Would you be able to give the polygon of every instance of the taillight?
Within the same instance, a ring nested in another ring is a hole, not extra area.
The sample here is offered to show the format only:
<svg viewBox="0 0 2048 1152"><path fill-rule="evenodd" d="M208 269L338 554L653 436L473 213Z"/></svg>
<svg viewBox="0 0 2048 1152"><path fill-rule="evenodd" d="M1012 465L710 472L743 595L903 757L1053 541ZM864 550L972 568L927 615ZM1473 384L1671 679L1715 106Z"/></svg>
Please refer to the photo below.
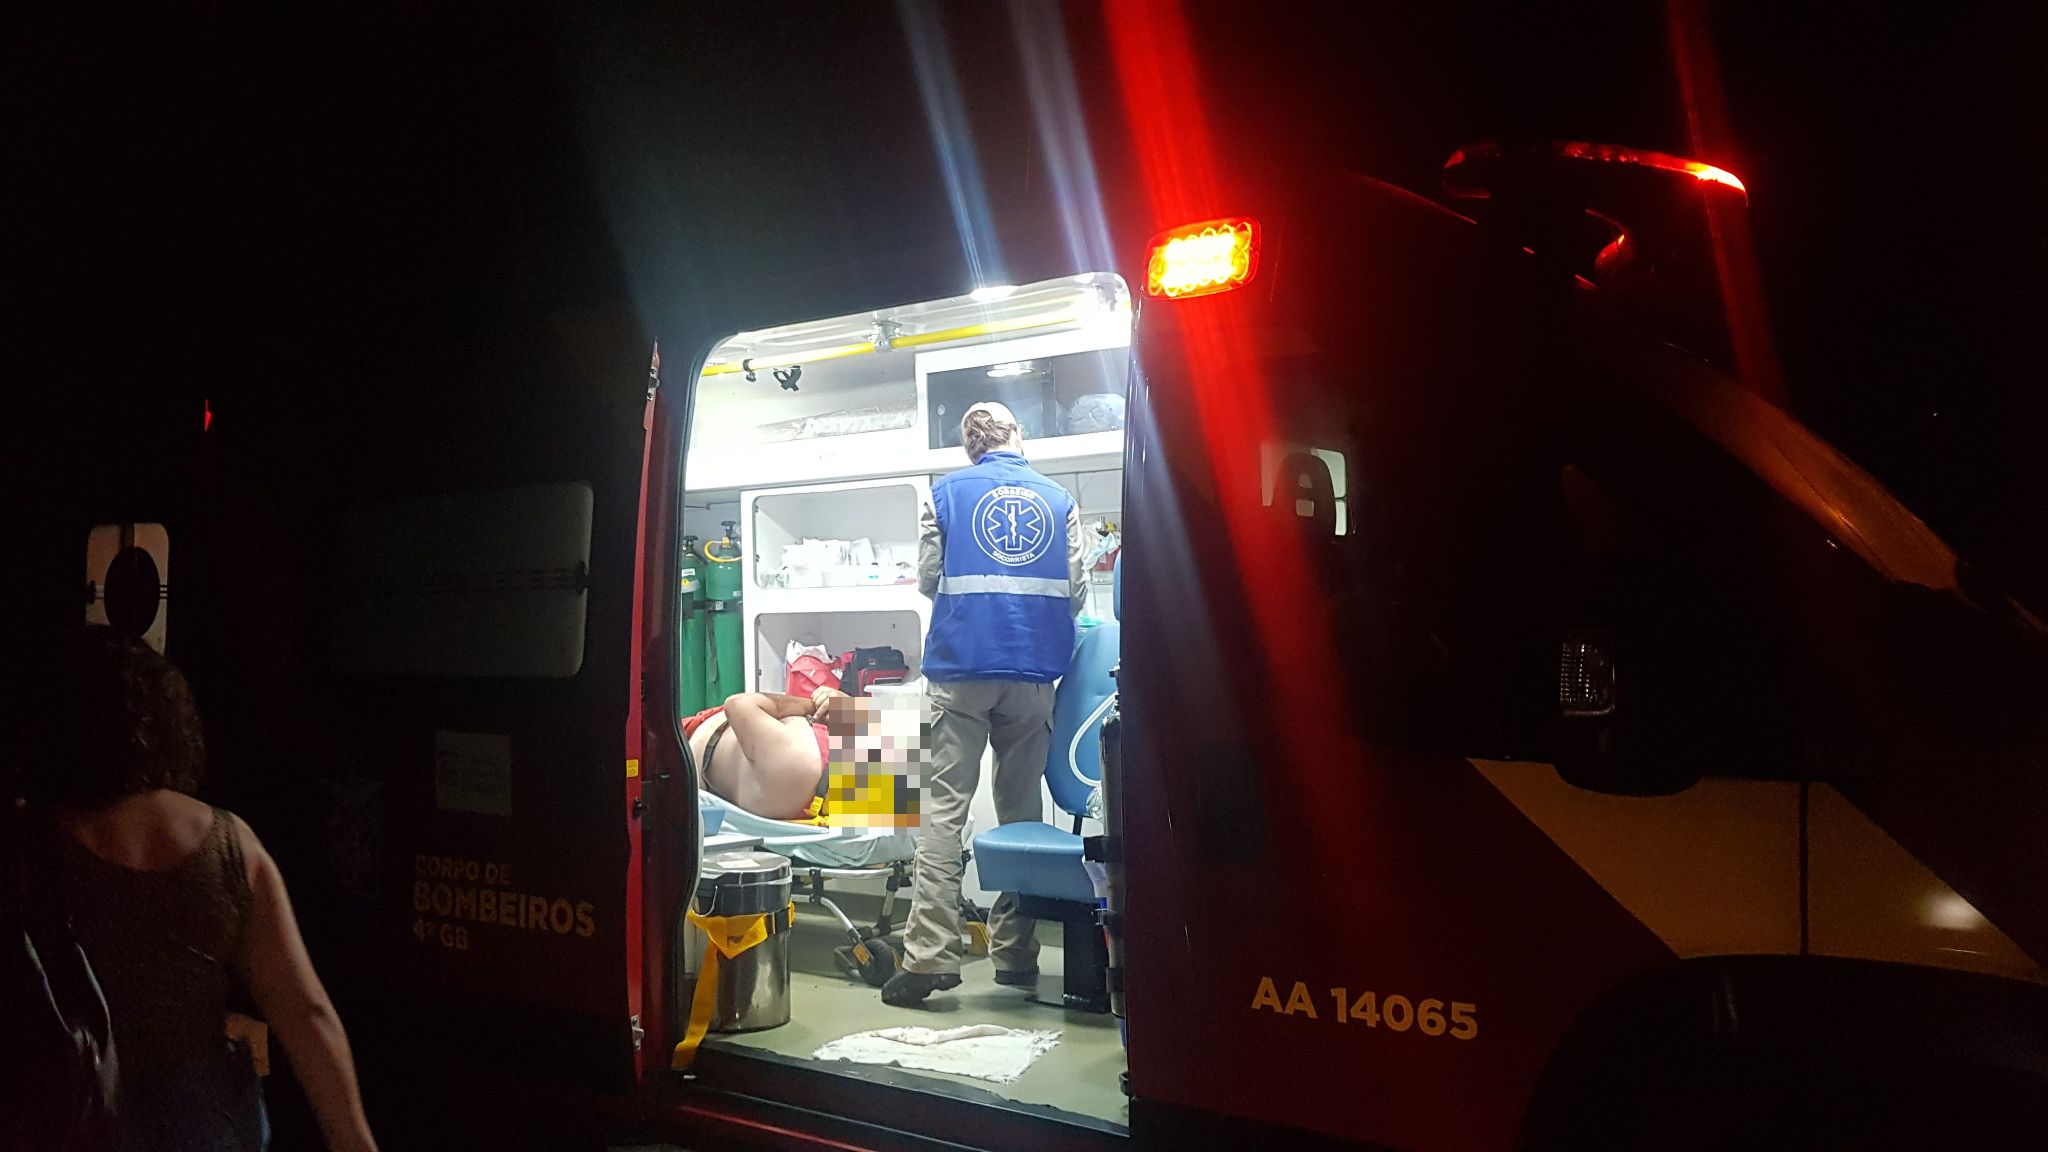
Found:
<svg viewBox="0 0 2048 1152"><path fill-rule="evenodd" d="M1576 718L1606 716L1615 709L1615 669L1612 636L1600 630L1568 630L1561 646L1559 673L1559 704L1563 716Z"/></svg>
<svg viewBox="0 0 2048 1152"><path fill-rule="evenodd" d="M1148 295L1172 299L1183 299L1231 290L1248 282L1256 273L1259 254L1259 229L1256 222L1246 217L1207 221L1162 232L1151 241L1145 289Z"/></svg>

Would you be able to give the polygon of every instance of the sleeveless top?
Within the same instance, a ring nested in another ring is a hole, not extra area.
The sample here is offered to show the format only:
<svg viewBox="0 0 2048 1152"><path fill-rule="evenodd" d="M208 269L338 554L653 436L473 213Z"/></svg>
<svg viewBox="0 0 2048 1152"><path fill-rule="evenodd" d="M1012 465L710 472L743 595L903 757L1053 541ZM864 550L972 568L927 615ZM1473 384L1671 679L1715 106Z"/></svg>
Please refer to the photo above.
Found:
<svg viewBox="0 0 2048 1152"><path fill-rule="evenodd" d="M175 867L160 871L139 871L103 859L67 835L56 834L59 876L76 933L100 982L110 1010L124 1083L214 1059L222 1052L235 958L254 902L234 821L223 810L214 809L211 825L200 847Z"/></svg>

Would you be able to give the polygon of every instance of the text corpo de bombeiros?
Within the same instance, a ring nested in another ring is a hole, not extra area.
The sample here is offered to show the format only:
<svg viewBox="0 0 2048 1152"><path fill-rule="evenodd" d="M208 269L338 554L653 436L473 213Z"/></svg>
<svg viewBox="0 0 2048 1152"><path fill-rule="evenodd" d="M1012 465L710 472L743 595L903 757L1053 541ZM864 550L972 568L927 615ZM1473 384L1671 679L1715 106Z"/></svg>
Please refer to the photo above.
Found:
<svg viewBox="0 0 2048 1152"><path fill-rule="evenodd" d="M415 857L416 878L413 885L413 906L415 913L448 919L585 937L595 935L594 903L519 891L514 885L510 863L486 863L462 858L422 855Z"/></svg>

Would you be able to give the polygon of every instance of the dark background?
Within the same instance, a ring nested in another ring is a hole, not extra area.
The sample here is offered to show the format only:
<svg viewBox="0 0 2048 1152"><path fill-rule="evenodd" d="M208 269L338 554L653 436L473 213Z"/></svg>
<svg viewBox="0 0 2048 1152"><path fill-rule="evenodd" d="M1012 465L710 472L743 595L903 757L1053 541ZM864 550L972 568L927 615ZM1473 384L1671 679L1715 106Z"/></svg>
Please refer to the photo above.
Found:
<svg viewBox="0 0 2048 1152"><path fill-rule="evenodd" d="M681 12L581 16L574 6L499 6L488 16L332 5L323 16L204 4L23 27L9 37L14 205L7 218L21 333L64 337L25 385L59 415L115 415L155 401L186 414L199 393L263 410L415 374L482 389L507 315L629 298L654 330L737 275L790 274L882 247L945 244L951 221L898 10L889 4L694 5ZM1750 187L1764 287L1794 409L1886 481L1974 561L2001 573L2037 607L2048 601L2048 539L2030 529L2048 496L2037 444L2048 402L2032 336L2047 297L2040 209L2043 16L2018 2L1946 5L1721 3L1711 21L1726 86L1737 168ZM1242 138L1287 145L1433 193L1440 160L1461 141L1521 130L1687 151L1661 4L1243 6L1209 1L1187 9L1207 57L1211 115ZM1045 184L1007 18L999 4L942 7L993 215L1042 213ZM1065 5L1077 73L1099 117L1114 91L1093 5Z"/></svg>
<svg viewBox="0 0 2048 1152"><path fill-rule="evenodd" d="M625 305L652 340L741 279L766 283L882 250L959 251L901 11L894 4L732 4L586 9L579 5L261 7L215 3L10 15L8 55L6 488L16 540L11 628L76 594L77 529L138 490L174 509L207 492L214 510L204 563L240 574L231 591L210 592L213 633L173 641L210 711L217 796L249 813L293 875L318 820L291 778L316 760L315 606L294 591L314 584L323 553L288 529L308 505L346 490L365 417L386 413L481 469L503 448L476 432L475 412L564 387L605 387L551 359L540 334L561 317ZM2036 4L1720 4L1709 23L1726 87L1733 152L1710 157L1746 179L1764 291L1794 412L1878 475L1963 553L2038 610L2048 608L2048 403L2037 345L2044 309L2042 17ZM1209 113L1250 164L1289 154L1331 159L1432 195L1444 156L1470 139L1521 132L1689 150L1660 3L1334 5L1190 3ZM1005 244L1029 243L1049 222L1045 142L1034 136L1007 10L963 2L928 11L949 44L983 181ZM1060 5L1098 142L1114 139L1115 87L1095 5ZM302 893L308 935L349 1019L365 1004L346 912ZM635 420L644 366L622 361L605 402ZM303 1116L285 1099L281 1149L306 1136ZM152 517L147 498L111 515ZM1129 170L1098 154L1106 179ZM201 402L216 420L202 445Z"/></svg>

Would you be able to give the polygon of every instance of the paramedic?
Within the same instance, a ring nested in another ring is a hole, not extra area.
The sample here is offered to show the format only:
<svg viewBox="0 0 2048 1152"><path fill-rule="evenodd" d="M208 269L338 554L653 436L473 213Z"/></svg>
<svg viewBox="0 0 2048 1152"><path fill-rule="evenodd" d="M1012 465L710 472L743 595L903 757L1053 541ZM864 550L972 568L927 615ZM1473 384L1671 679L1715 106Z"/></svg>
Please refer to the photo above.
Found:
<svg viewBox="0 0 2048 1152"><path fill-rule="evenodd" d="M831 701L847 694L823 686L808 698L778 693L742 693L729 697L723 705L695 714L682 722L684 736L705 788L749 813L775 820L804 820L821 814L829 743L824 718Z"/></svg>
<svg viewBox="0 0 2048 1152"><path fill-rule="evenodd" d="M994 809L1001 824L1042 820L1041 789L1051 732L1055 680L1064 674L1074 651L1075 619L1085 604L1087 588L1079 513L1071 494L1026 465L1020 426L1006 406L987 402L970 408L962 420L962 443L973 465L936 481L921 520L919 588L935 601L922 664L934 713L911 910L905 932L905 964L882 990L883 1001L900 1007L921 1004L932 992L960 985L962 836L986 747L994 741ZM990 949L999 984L1035 986L1037 945L1031 919L1021 913L1015 894L1005 893L989 915Z"/></svg>

